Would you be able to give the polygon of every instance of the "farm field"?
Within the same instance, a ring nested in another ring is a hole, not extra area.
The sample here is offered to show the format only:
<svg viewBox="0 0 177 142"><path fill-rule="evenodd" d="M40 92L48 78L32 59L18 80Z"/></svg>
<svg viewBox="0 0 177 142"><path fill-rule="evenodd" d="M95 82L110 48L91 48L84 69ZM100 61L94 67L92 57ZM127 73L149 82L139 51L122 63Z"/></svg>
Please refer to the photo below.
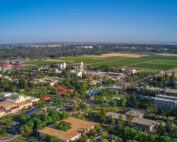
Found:
<svg viewBox="0 0 177 142"><path fill-rule="evenodd" d="M145 68L159 70L167 70L173 68L177 66L177 56L172 56L156 55L152 55L150 56L146 56L137 58L133 57L114 56L106 57L98 57L84 56L72 57L60 58L59 60L61 59L65 61L81 62L88 63L92 63L92 66L100 66L105 65L109 67L126 67L141 68Z"/></svg>
<svg viewBox="0 0 177 142"><path fill-rule="evenodd" d="M157 59L155 60L154 60L143 63L135 65L130 66L132 67L139 68L143 68L154 69L167 70L173 68L177 66L177 60L169 60L161 59Z"/></svg>
<svg viewBox="0 0 177 142"><path fill-rule="evenodd" d="M134 57L116 56L108 56L104 57L94 56L86 56L68 57L64 57L57 59L53 60L37 61L27 62L27 64L44 65L52 64L61 62L65 61L66 62L72 62L76 63L83 62L88 65L94 67L104 66L106 65L108 67L122 67L139 68L143 68L159 70L167 70L172 68L177 67L177 56L173 56L155 55L149 55L151 56Z"/></svg>

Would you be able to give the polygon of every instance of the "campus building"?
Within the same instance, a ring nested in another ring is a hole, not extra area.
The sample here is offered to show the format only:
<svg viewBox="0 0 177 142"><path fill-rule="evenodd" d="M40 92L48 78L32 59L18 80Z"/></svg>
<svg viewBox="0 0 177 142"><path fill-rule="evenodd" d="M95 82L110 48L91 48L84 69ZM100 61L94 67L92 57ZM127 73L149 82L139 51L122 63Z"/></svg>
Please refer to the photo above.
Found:
<svg viewBox="0 0 177 142"><path fill-rule="evenodd" d="M17 93L13 93L5 92L4 93L0 93L0 100L1 98L0 107L0 117L10 114L16 113L23 109L29 108L27 107L34 105L32 104L39 101L39 99L37 98L31 97L29 96L21 95Z"/></svg>
<svg viewBox="0 0 177 142"><path fill-rule="evenodd" d="M136 130L141 130L146 132L150 132L150 133L154 132L155 127L157 126L157 122L149 119L142 118L143 116L143 114L138 112L133 111L129 111L131 112L127 112L124 116L122 113L123 120L126 124L127 120L127 115L131 113L133 117L132 124L133 122L133 128L138 129ZM119 117L121 114L113 112L110 112L106 113L106 116L108 120L111 120L112 118L116 120L117 123L119 118Z"/></svg>
<svg viewBox="0 0 177 142"><path fill-rule="evenodd" d="M67 65L65 64L67 63L61 63L56 65L59 67L57 68L61 70L65 70Z"/></svg>
<svg viewBox="0 0 177 142"><path fill-rule="evenodd" d="M77 140L83 135L87 133L92 129L95 127L96 123L91 122L83 120L78 119L73 117L69 117L61 121L65 121L71 123L71 128L66 131L63 131L55 128L56 124L58 124L60 121L57 122L41 129L37 131L40 137L43 133L44 134L50 135L58 137L59 140L64 142L68 142L72 140Z"/></svg>
<svg viewBox="0 0 177 142"><path fill-rule="evenodd" d="M177 109L177 97L164 95L157 95L157 96L152 98L153 105L154 103L158 109L162 109L163 111L163 109L168 110L173 109Z"/></svg>

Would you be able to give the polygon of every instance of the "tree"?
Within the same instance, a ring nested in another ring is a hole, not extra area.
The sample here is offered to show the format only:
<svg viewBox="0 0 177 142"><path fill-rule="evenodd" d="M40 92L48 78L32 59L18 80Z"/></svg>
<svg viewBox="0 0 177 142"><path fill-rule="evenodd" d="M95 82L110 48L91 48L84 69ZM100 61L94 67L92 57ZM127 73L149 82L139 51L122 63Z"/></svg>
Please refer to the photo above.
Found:
<svg viewBox="0 0 177 142"><path fill-rule="evenodd" d="M87 110L88 107L87 104L83 103L80 103L80 108L83 109Z"/></svg>
<svg viewBox="0 0 177 142"><path fill-rule="evenodd" d="M22 125L24 126L21 126L19 130L22 135L27 136L33 133L33 131L32 127L31 127L27 125Z"/></svg>
<svg viewBox="0 0 177 142"><path fill-rule="evenodd" d="M126 106L127 100L128 99L124 98L121 100L121 106L124 107Z"/></svg>
<svg viewBox="0 0 177 142"><path fill-rule="evenodd" d="M164 128L161 120L158 128L156 132L158 135L163 135L164 131Z"/></svg>
<svg viewBox="0 0 177 142"><path fill-rule="evenodd" d="M109 104L114 107L116 106L116 101L115 100L111 100L110 102L109 100Z"/></svg>
<svg viewBox="0 0 177 142"><path fill-rule="evenodd" d="M58 137L54 136L49 136L49 142L58 142Z"/></svg>
<svg viewBox="0 0 177 142"><path fill-rule="evenodd" d="M0 135L2 136L6 134L6 132L5 128L1 127L0 128Z"/></svg>
<svg viewBox="0 0 177 142"><path fill-rule="evenodd" d="M60 130L66 131L71 128L71 123L65 121L61 121L60 123L55 126L55 128L59 129Z"/></svg>
<svg viewBox="0 0 177 142"><path fill-rule="evenodd" d="M106 139L102 139L101 142L108 142L108 140Z"/></svg>
<svg viewBox="0 0 177 142"><path fill-rule="evenodd" d="M97 132L95 128L93 130L92 128L89 132L89 136L95 136Z"/></svg>
<svg viewBox="0 0 177 142"><path fill-rule="evenodd" d="M96 131L98 131L102 128L101 127L100 125L96 125L95 127Z"/></svg>
<svg viewBox="0 0 177 142"><path fill-rule="evenodd" d="M131 127L133 126L132 119L133 121L133 117L131 113L129 115L128 113L127 120L127 124L130 128Z"/></svg>
<svg viewBox="0 0 177 142"><path fill-rule="evenodd" d="M101 112L100 117L101 122L104 123L106 122L106 117L105 112L103 108L101 108Z"/></svg>
<svg viewBox="0 0 177 142"><path fill-rule="evenodd" d="M58 138L56 136L46 135L48 134L43 134L41 137L43 141L48 142L58 142Z"/></svg>
<svg viewBox="0 0 177 142"><path fill-rule="evenodd" d="M108 136L108 132L106 131L105 131L101 133L101 136L105 138Z"/></svg>
<svg viewBox="0 0 177 142"><path fill-rule="evenodd" d="M123 127L123 122L124 124L123 117L121 114L118 119L118 127L121 128Z"/></svg>
<svg viewBox="0 0 177 142"><path fill-rule="evenodd" d="M111 124L114 125L115 125L115 119L113 117L111 120Z"/></svg>

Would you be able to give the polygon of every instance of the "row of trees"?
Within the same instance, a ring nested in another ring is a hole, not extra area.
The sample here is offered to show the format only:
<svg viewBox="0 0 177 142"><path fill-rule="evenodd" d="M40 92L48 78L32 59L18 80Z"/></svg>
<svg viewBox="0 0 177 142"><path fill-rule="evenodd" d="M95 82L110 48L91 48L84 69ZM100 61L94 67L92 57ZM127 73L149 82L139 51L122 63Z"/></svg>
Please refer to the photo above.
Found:
<svg viewBox="0 0 177 142"><path fill-rule="evenodd" d="M127 126L123 128L113 128L113 127L109 129L109 133L114 134L120 136L125 139L138 140L136 141L145 142L177 142L177 139L168 137L169 136L164 136L152 134L148 134L148 133L142 131L136 130Z"/></svg>

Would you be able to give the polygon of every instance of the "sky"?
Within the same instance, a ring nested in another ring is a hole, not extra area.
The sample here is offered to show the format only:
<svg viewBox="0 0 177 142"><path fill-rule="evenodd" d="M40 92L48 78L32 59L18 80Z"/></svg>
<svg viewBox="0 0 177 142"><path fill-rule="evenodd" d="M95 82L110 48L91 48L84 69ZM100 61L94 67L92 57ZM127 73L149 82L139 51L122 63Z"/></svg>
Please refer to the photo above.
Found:
<svg viewBox="0 0 177 142"><path fill-rule="evenodd" d="M0 0L0 43L9 43L44 42L115 42L177 42L177 0Z"/></svg>

